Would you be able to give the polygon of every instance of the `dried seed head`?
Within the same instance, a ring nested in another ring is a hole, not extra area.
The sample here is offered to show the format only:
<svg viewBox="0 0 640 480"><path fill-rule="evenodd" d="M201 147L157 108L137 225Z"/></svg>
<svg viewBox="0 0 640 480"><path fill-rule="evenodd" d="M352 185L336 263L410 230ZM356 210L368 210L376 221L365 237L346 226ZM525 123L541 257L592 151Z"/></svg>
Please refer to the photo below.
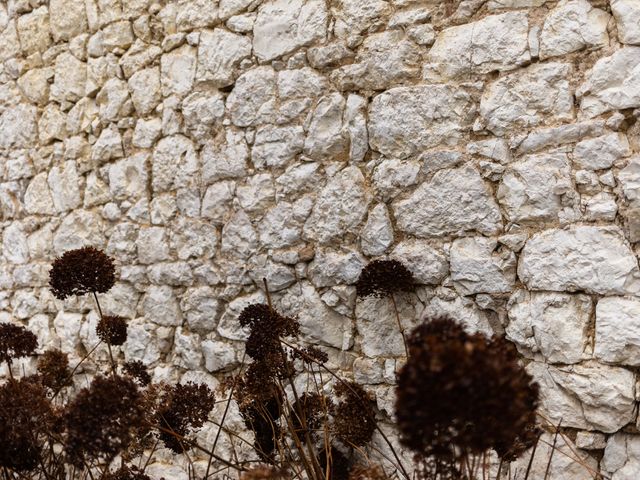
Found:
<svg viewBox="0 0 640 480"><path fill-rule="evenodd" d="M137 360L124 363L123 368L123 372L134 379L142 386L148 386L151 382L151 377L147 370L146 366L140 361Z"/></svg>
<svg viewBox="0 0 640 480"><path fill-rule="evenodd" d="M92 292L99 293L106 293L115 284L115 267L112 259L102 251L92 247L83 247L83 248L67 251L60 257L55 259L49 273L51 290L55 297L62 300L72 295L81 295Z"/></svg>
<svg viewBox="0 0 640 480"><path fill-rule="evenodd" d="M46 435L54 421L53 409L42 385L28 377L18 381L10 380L0 387L0 466L17 471L28 471L33 469L39 464Z"/></svg>
<svg viewBox="0 0 640 480"><path fill-rule="evenodd" d="M368 296L381 297L389 296L396 292L409 292L415 290L415 281L411 272L400 262L396 260L376 260L369 263L362 271L356 283L356 293L358 297L366 297Z"/></svg>
<svg viewBox="0 0 640 480"><path fill-rule="evenodd" d="M69 365L68 354L56 349L45 351L38 361L37 370L42 384L54 392L72 384L71 372Z"/></svg>
<svg viewBox="0 0 640 480"><path fill-rule="evenodd" d="M152 480L148 475L144 474L141 470L134 466L129 466L123 465L121 468L114 472L108 473L102 477L105 480Z"/></svg>
<svg viewBox="0 0 640 480"><path fill-rule="evenodd" d="M294 357L302 360L305 364L309 364L316 363L323 364L328 361L328 354L320 349L314 346L309 346L298 350L294 352Z"/></svg>
<svg viewBox="0 0 640 480"><path fill-rule="evenodd" d="M436 318L414 329L409 338L409 358L399 374L397 389L396 415L402 443L423 458L432 456L447 463L460 454L480 454L495 448L501 455L510 456L522 451L517 448L518 443L529 442L531 428L535 427L535 418L538 401L538 386L519 364L517 352L511 344L501 339L490 339L480 333L467 334L461 326L449 318Z"/></svg>
<svg viewBox="0 0 640 480"><path fill-rule="evenodd" d="M118 316L103 316L98 323L96 329L97 336L103 341L111 345L118 346L124 344L127 338L127 326L125 318Z"/></svg>
<svg viewBox="0 0 640 480"><path fill-rule="evenodd" d="M110 461L117 455L123 453L138 437L143 436L147 429L144 419L145 413L142 395L135 383L130 378L121 376L103 377L99 376L94 379L89 387L82 389L67 407L65 414L66 430L66 448L71 463L81 465L84 459Z"/></svg>
<svg viewBox="0 0 640 480"><path fill-rule="evenodd" d="M337 397L341 400L336 406L334 410L334 426L336 437L342 441L346 446L362 446L368 443L371 439L376 427L375 414L371 399L362 386L359 385L354 382L337 383L334 390Z"/></svg>
<svg viewBox="0 0 640 480"><path fill-rule="evenodd" d="M185 384L179 384L166 388L161 400L161 404L156 414L158 425L177 434L182 437L203 426L215 404L215 398L213 392L207 385L189 382ZM175 436L167 432L161 431L160 437L168 448L177 453L189 448Z"/></svg>
<svg viewBox="0 0 640 480"><path fill-rule="evenodd" d="M314 392L309 393L305 391L293 405L291 418L293 428L296 434L301 440L305 441L307 433L312 440L315 437L316 431L321 426L327 404L330 401L319 394Z"/></svg>
<svg viewBox="0 0 640 480"><path fill-rule="evenodd" d="M37 337L31 332L22 326L16 325L9 323L0 323L0 362L5 361L10 365L13 359L24 357L34 354L35 350L38 346Z"/></svg>

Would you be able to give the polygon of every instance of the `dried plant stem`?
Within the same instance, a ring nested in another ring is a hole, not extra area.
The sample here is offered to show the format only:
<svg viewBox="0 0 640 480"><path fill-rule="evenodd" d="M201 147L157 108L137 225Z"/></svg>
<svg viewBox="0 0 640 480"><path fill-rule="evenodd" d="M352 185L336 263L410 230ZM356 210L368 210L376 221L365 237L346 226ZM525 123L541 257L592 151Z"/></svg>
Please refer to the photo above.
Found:
<svg viewBox="0 0 640 480"><path fill-rule="evenodd" d="M54 394L52 400L59 394L67 380L71 379L77 370L84 361L88 359L91 355L98 347L102 343L101 339L75 366L62 384Z"/></svg>
<svg viewBox="0 0 640 480"><path fill-rule="evenodd" d="M545 480L548 478L549 473L554 453L556 448L557 440L559 434L559 430L561 425L562 420L560 420L556 428L554 436L552 448L549 457L545 472L544 479Z"/></svg>
<svg viewBox="0 0 640 480"><path fill-rule="evenodd" d="M112 353L111 346L110 342L107 342L108 352L113 375L115 376L116 374L116 364ZM99 315L101 321L103 319L103 315L98 299L96 292L94 292L96 291L92 292L98 309Z"/></svg>
<svg viewBox="0 0 640 480"><path fill-rule="evenodd" d="M392 292L390 296L394 310L399 331L402 337L405 353L406 357L409 358L409 351L404 328L402 325L399 314L399 312L395 298L395 296Z"/></svg>

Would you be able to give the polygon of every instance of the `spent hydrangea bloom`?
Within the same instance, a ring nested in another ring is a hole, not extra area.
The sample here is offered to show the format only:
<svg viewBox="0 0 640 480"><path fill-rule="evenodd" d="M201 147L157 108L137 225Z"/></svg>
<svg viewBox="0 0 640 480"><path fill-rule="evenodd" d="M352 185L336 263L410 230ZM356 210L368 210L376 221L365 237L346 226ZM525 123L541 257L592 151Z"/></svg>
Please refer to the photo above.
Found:
<svg viewBox="0 0 640 480"><path fill-rule="evenodd" d="M481 333L469 334L454 320L445 317L432 319L414 329L408 340L410 355L399 374L396 395L396 414L401 442L422 458L434 457L447 461L461 454L481 454L493 448L506 459L512 459L524 451L523 445L530 444L535 434L536 409L538 404L538 386L519 363L516 348L503 339L487 337Z"/></svg>
<svg viewBox="0 0 640 480"><path fill-rule="evenodd" d="M97 336L103 341L111 345L118 346L124 344L127 338L127 326L125 318L118 316L103 316L97 324L96 329Z"/></svg>
<svg viewBox="0 0 640 480"><path fill-rule="evenodd" d="M404 292L413 291L415 287L415 281L411 272L400 262L396 260L376 260L369 263L362 271L356 283L356 293L358 297L366 297L370 296L379 297L384 297L389 296L397 292Z"/></svg>
<svg viewBox="0 0 640 480"><path fill-rule="evenodd" d="M32 332L28 331L25 327L8 323L0 323L0 362L6 361L10 365L14 359L33 355L38 345L37 338Z"/></svg>
<svg viewBox="0 0 640 480"><path fill-rule="evenodd" d="M115 268L113 259L100 250L93 247L83 247L83 248L67 251L60 257L55 259L49 274L50 278L49 282L51 290L55 297L62 300L70 296L81 295L88 293L104 293L110 290L115 282Z"/></svg>

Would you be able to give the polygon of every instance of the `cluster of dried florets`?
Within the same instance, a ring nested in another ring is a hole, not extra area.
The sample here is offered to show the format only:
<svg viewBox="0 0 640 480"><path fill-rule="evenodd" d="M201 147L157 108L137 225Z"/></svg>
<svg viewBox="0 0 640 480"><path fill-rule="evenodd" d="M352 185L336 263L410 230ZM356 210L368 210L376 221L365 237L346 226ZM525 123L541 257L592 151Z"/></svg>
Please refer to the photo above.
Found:
<svg viewBox="0 0 640 480"><path fill-rule="evenodd" d="M492 449L507 460L513 460L534 443L537 437L536 425L536 409L538 401L538 387L519 363L515 347L500 338L489 338L479 333L469 334L455 321L445 317L433 319L416 328L408 338L410 356L398 376L396 414L402 442L422 459L436 459L440 468L448 463L455 465L465 456L482 454Z"/></svg>

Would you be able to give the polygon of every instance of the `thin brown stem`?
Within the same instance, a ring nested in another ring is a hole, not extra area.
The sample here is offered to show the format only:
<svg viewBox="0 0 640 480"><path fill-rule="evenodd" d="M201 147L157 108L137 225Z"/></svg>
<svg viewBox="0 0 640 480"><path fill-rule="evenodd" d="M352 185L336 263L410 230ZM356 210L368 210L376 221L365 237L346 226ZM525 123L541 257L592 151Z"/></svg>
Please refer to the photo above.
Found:
<svg viewBox="0 0 640 480"><path fill-rule="evenodd" d="M397 305L394 294L392 292L390 296L394 310L399 331L402 337L405 353L406 357L409 358L409 352L408 345L405 333L405 330L401 322Z"/></svg>
<svg viewBox="0 0 640 480"><path fill-rule="evenodd" d="M108 352L113 375L115 376L116 374L116 365L112 352L110 341L107 341ZM97 306L100 318L101 322L103 318L103 315L98 299L96 292L92 292Z"/></svg>

